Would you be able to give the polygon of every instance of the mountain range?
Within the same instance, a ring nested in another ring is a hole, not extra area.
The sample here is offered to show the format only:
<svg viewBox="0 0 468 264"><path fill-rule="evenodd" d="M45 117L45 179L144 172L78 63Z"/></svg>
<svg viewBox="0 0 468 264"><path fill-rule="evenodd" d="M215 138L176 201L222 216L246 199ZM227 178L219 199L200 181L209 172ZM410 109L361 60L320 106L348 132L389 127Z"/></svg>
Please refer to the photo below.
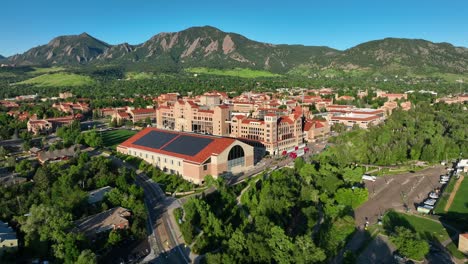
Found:
<svg viewBox="0 0 468 264"><path fill-rule="evenodd" d="M140 67L169 70L177 70L190 67L230 68L236 67L258 69L281 73L288 72L298 67L314 69L372 70L387 69L411 69L416 72L441 72L463 74L468 73L468 49L463 47L456 47L448 43L435 43L420 39L410 39L388 38L363 43L343 51L324 46L285 45L276 45L254 41L235 33L224 32L214 27L205 26L203 27L192 27L178 32L160 33L141 44L133 45L126 43L115 45L111 45L95 38L86 33L78 35L62 36L53 39L47 44L32 48L24 53L11 56L2 60L17 65L63 66L90 65L119 65L127 67Z"/></svg>

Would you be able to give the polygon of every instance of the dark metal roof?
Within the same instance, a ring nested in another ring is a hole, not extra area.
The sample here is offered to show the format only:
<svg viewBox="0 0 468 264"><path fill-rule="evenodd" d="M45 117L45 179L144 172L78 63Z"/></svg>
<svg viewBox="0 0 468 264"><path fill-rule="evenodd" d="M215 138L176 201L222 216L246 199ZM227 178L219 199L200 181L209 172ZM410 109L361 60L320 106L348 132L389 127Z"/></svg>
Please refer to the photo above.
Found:
<svg viewBox="0 0 468 264"><path fill-rule="evenodd" d="M209 144L214 140L210 138L203 138L194 136L186 135L181 135L178 137L163 148L163 150L171 152L185 155L194 156L202 150Z"/></svg>

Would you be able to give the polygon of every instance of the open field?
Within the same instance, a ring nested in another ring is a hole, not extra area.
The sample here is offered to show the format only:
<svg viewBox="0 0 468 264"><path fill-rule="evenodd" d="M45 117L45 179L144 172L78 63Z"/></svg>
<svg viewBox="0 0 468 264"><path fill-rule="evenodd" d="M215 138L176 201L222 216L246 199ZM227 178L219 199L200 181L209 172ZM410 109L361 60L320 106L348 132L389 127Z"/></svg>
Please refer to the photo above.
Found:
<svg viewBox="0 0 468 264"><path fill-rule="evenodd" d="M62 71L66 69L63 67L48 67L44 68L38 67L34 67L34 71L28 73L31 74L41 74L52 73Z"/></svg>
<svg viewBox="0 0 468 264"><path fill-rule="evenodd" d="M412 215L407 214L403 213L392 212L391 214L395 214L391 217L397 217L399 222L406 223L418 233L423 239L431 240L435 239L441 243L449 239L450 235L445 227L439 222L425 217ZM384 218L384 222L388 221L389 218L388 213Z"/></svg>
<svg viewBox="0 0 468 264"><path fill-rule="evenodd" d="M468 191L468 181L465 177L462 181L457 192L453 201L448 211L451 213L453 213L468 214L468 195L467 197Z"/></svg>
<svg viewBox="0 0 468 264"><path fill-rule="evenodd" d="M130 80L136 80L151 79L155 78L156 75L154 73L148 72L127 72L125 75L125 79Z"/></svg>
<svg viewBox="0 0 468 264"><path fill-rule="evenodd" d="M451 193L453 191L455 184L457 180L455 177L452 177L443 191L443 192L437 203L435 208L434 209L434 213L439 214L443 214L445 211L445 207L447 203Z"/></svg>
<svg viewBox="0 0 468 264"><path fill-rule="evenodd" d="M136 134L136 131L126 130L111 130L113 131L108 131L102 132L103 142L104 146L109 147L115 148L117 145L123 142L132 136Z"/></svg>
<svg viewBox="0 0 468 264"><path fill-rule="evenodd" d="M446 246L447 250L451 253L451 255L458 259L464 259L466 257L463 253L459 251L457 245L452 242Z"/></svg>
<svg viewBox="0 0 468 264"><path fill-rule="evenodd" d="M380 170L375 173L372 173L372 175L379 176L385 176L401 174L403 173L416 172L424 169L428 167L419 166L405 165L397 168L392 169L386 168Z"/></svg>
<svg viewBox="0 0 468 264"><path fill-rule="evenodd" d="M282 75L272 73L267 71L255 70L244 68L238 68L226 70L215 69L202 67L198 67L194 68L190 68L185 70L190 73L205 74L214 75L231 76L245 78L270 77L279 77Z"/></svg>
<svg viewBox="0 0 468 264"><path fill-rule="evenodd" d="M50 86L61 87L80 86L92 84L95 81L91 77L87 76L80 75L68 73L53 73L51 74L45 74L17 83L18 84L33 84L37 86Z"/></svg>

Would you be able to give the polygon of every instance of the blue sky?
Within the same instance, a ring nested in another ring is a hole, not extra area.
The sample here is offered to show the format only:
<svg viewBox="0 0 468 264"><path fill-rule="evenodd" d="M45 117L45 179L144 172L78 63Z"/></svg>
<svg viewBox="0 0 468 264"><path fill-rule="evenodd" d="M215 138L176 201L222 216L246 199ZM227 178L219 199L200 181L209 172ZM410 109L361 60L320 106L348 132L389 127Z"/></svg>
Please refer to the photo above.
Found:
<svg viewBox="0 0 468 264"><path fill-rule="evenodd" d="M301 1L227 0L208 1L154 0L91 0L68 1L64 0L5 0L0 3L0 12L2 20L0 24L0 54L5 56L24 52L30 48L46 43L56 36L75 34L86 32L95 37L111 44L126 42L133 44L141 43L160 32L178 31L193 26L212 25L224 31L239 33L255 40L278 44L324 45L339 49L345 49L366 41L388 37L421 38L437 42L449 42L455 45L468 47L468 0L405 0L316 0Z"/></svg>

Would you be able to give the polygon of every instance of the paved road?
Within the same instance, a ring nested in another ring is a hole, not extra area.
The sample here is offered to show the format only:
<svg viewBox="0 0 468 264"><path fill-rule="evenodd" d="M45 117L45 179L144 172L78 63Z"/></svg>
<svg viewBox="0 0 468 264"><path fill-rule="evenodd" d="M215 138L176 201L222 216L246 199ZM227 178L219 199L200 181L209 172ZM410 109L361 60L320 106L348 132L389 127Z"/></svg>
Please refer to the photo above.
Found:
<svg viewBox="0 0 468 264"><path fill-rule="evenodd" d="M148 211L153 233L150 242L153 246L154 254L154 260L149 262L160 263L190 263L190 261L185 250L185 246L178 242L170 217L167 211L167 206L176 200L171 197L166 197L159 185L142 173L137 175L136 182L144 189L145 197L145 201Z"/></svg>
<svg viewBox="0 0 468 264"><path fill-rule="evenodd" d="M228 182L229 185L234 185L239 183L269 168L278 167L276 168L281 168L291 164L293 164L294 160L288 157L284 157L283 159L273 158L274 157L263 158L263 160L257 164L256 164L254 168L240 176L230 178ZM320 152L324 149L327 143L325 141L320 143L308 143L306 147L309 147L309 152L304 154L303 158L307 158Z"/></svg>
<svg viewBox="0 0 468 264"><path fill-rule="evenodd" d="M360 232L365 222L366 216L371 224L377 223L378 216L390 209L393 209L401 211L405 210L405 202L410 210L415 211L415 205L423 201L434 188L440 187L439 180L439 175L447 173L443 166L436 166L414 173L406 173L392 176L380 177L374 182L366 182L366 187L369 192L369 200L354 211L355 217L355 222L358 229L342 251L331 263L341 263L342 259L342 253L347 250L355 252L359 250L366 239L364 232Z"/></svg>
<svg viewBox="0 0 468 264"><path fill-rule="evenodd" d="M137 173L136 184L144 189L145 199L145 206L147 207L149 224L151 227L151 234L148 238L152 251L146 258L144 262L155 263L190 263L189 253L183 244L179 242L171 219L167 211L168 206L172 206L176 202L174 198L170 197L166 197L159 185L142 173ZM121 167L126 167L133 170L137 170L130 164L126 163L119 159L113 156L108 156L113 162L115 164Z"/></svg>

